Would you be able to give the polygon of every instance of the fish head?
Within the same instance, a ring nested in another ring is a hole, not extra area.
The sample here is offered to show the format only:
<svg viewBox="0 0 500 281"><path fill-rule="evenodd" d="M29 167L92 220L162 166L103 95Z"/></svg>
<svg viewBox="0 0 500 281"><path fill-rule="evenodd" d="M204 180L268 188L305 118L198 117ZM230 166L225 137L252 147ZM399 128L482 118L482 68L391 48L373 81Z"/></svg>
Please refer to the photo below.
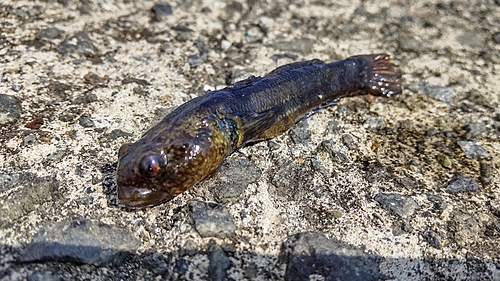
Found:
<svg viewBox="0 0 500 281"><path fill-rule="evenodd" d="M227 142L213 134L206 130L199 130L195 133L186 133L172 134L168 137L164 137L155 139L150 136L146 135L136 143L122 145L119 151L117 172L116 176L118 199L129 207L140 207L156 205L169 200L188 189L215 171L221 165L224 158L227 154Z"/></svg>

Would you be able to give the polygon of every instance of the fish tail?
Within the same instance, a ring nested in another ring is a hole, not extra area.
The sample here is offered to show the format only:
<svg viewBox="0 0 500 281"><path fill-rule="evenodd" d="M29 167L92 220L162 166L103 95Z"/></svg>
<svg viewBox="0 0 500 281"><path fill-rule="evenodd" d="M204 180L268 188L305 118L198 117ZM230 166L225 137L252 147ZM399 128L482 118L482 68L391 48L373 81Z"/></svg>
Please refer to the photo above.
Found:
<svg viewBox="0 0 500 281"><path fill-rule="evenodd" d="M401 85L401 72L399 68L391 62L390 56L386 54L377 54L373 55L364 55L353 57L354 58L362 59L365 63L365 66L361 73L361 81L362 85L367 92L373 95L380 96L387 96L387 97L403 93L402 92Z"/></svg>

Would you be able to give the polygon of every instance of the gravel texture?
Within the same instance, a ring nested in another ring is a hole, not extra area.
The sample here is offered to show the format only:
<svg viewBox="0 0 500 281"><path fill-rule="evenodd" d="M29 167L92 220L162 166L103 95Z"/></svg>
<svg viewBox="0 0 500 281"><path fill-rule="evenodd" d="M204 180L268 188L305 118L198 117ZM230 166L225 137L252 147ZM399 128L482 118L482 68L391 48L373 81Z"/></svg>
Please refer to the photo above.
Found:
<svg viewBox="0 0 500 281"><path fill-rule="evenodd" d="M440 280L500 280L500 17L500 1L314 1L310 0L278 1L222 1L206 0L168 1L63 0L53 1L0 1L0 227L0 280L359 280ZM282 64L313 58L331 61L358 54L388 52L403 71L403 94L390 99L367 97L346 98L300 122L280 137L246 146L230 156L219 172L171 201L154 207L135 210L122 207L116 197L115 174L118 148L125 142L132 142L175 107L195 97L252 75L262 75Z"/></svg>

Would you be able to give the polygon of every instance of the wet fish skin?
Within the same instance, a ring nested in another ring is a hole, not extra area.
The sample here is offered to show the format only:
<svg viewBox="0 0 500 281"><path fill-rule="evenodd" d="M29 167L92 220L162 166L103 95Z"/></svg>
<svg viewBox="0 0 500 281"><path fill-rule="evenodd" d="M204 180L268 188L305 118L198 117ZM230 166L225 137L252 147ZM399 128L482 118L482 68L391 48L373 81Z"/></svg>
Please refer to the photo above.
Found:
<svg viewBox="0 0 500 281"><path fill-rule="evenodd" d="M401 72L391 61L389 55L383 54L354 56L337 62L327 63L317 59L284 65L272 71L263 77L250 77L221 90L212 92L188 101L173 111L155 126L149 130L135 143L125 144L120 148L118 156L117 183L118 198L128 207L138 207L155 205L169 200L193 186L218 169L229 154L249 142L272 138L286 131L307 114L344 97L369 94L379 96L391 96L401 93Z"/></svg>

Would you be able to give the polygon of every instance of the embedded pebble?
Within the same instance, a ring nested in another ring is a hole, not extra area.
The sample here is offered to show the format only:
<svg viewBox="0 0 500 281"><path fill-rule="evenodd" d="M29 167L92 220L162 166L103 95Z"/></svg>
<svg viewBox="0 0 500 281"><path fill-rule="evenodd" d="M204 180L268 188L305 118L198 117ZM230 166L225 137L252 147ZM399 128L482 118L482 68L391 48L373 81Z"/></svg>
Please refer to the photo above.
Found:
<svg viewBox="0 0 500 281"><path fill-rule="evenodd" d="M230 48L232 44L232 43L226 40L221 40L220 47L221 45L221 49L226 50Z"/></svg>
<svg viewBox="0 0 500 281"><path fill-rule="evenodd" d="M201 237L213 237L224 238L233 235L236 230L236 227L231 216L225 207L216 203L198 201L194 200L189 202L192 211L191 214L195 224L195 227Z"/></svg>
<svg viewBox="0 0 500 281"><path fill-rule="evenodd" d="M63 34L64 36L64 31L54 27L49 28L43 29L37 32L35 36L37 40L38 39L54 39L62 37Z"/></svg>
<svg viewBox="0 0 500 281"><path fill-rule="evenodd" d="M21 85L17 84L12 84L11 88L14 92L18 93L17 92L21 91L22 87Z"/></svg>
<svg viewBox="0 0 500 281"><path fill-rule="evenodd" d="M369 117L363 124L364 127L368 129L377 129L381 127L385 124L385 118L383 117L378 116L376 117Z"/></svg>
<svg viewBox="0 0 500 281"><path fill-rule="evenodd" d="M31 134L27 135L27 136L23 138L23 145L25 146L29 146L34 144L36 140L36 136L32 134Z"/></svg>
<svg viewBox="0 0 500 281"><path fill-rule="evenodd" d="M23 262L36 262L57 261L81 263L99 266L111 264L118 264L121 260L121 255L124 251L135 252L141 244L141 241L129 232L118 227L90 220L75 220L48 224L38 231L34 236L32 240L26 247L21 255L20 260Z"/></svg>
<svg viewBox="0 0 500 281"><path fill-rule="evenodd" d="M451 221L449 222L450 228L453 233L453 237L458 245L462 247L468 244L469 241L474 241L477 236L478 236L481 229L479 222L476 218L474 214L470 214L463 210L459 210L454 212L451 216Z"/></svg>
<svg viewBox="0 0 500 281"><path fill-rule="evenodd" d="M81 31L77 33L71 37L63 41L56 49L57 52L63 55L67 55L72 53L76 53L85 56L89 56L93 55L97 52L97 48L94 46L92 41L86 32Z"/></svg>
<svg viewBox="0 0 500 281"><path fill-rule="evenodd" d="M381 278L379 265L381 258L377 256L371 256L358 247L352 245L335 239L328 239L322 232L304 232L287 237L282 244L281 251L279 257L280 262L286 265L284 280L305 281L311 280L309 276L318 276L316 280L350 280L354 281L369 280L378 280Z"/></svg>
<svg viewBox="0 0 500 281"><path fill-rule="evenodd" d="M414 199L410 197L399 194L393 193L379 193L375 195L374 200L381 204L383 208L392 212L398 215L403 218L410 218L416 211L420 209L420 207Z"/></svg>
<svg viewBox="0 0 500 281"><path fill-rule="evenodd" d="M446 155L442 154L439 154L435 157L439 164L440 164L444 167L448 169L451 169L453 166L453 164L450 158Z"/></svg>
<svg viewBox="0 0 500 281"><path fill-rule="evenodd" d="M217 180L210 189L216 198L218 202L225 203L231 203L236 201L241 194L245 191L249 184L256 182L261 176L262 172L255 164L246 158L236 157L230 157L227 162L221 170L216 176Z"/></svg>
<svg viewBox="0 0 500 281"><path fill-rule="evenodd" d="M481 142L479 141L474 140L472 141L459 141L457 142L460 147L461 147L467 158L477 159L481 159L489 157L489 153L484 149Z"/></svg>
<svg viewBox="0 0 500 281"><path fill-rule="evenodd" d="M446 187L446 191L450 193L455 194L461 192L473 192L478 190L478 185L474 179L459 172L455 172L453 175L452 179L447 183Z"/></svg>
<svg viewBox="0 0 500 281"><path fill-rule="evenodd" d="M500 44L500 32L497 32L493 34L492 37L495 43L496 43Z"/></svg>
<svg viewBox="0 0 500 281"><path fill-rule="evenodd" d="M72 99L72 104L76 104L74 105L81 104L86 104L94 102L96 102L98 99L97 95L91 93L89 94L80 95L73 100Z"/></svg>
<svg viewBox="0 0 500 281"><path fill-rule="evenodd" d="M194 68L204 63L204 59L199 56L200 55L194 54L196 55L192 55L188 56L188 62L192 68Z"/></svg>
<svg viewBox="0 0 500 281"><path fill-rule="evenodd" d="M486 131L486 124L483 122L474 122L476 123L472 123L466 126L466 128L468 131L466 135L466 137L467 139L471 139L482 134Z"/></svg>
<svg viewBox="0 0 500 281"><path fill-rule="evenodd" d="M18 101L15 97L9 95L1 94L0 95L0 125L5 125L10 124L15 122L20 118L21 114L21 109L20 105Z"/></svg>
<svg viewBox="0 0 500 281"><path fill-rule="evenodd" d="M358 151L359 149L356 141L353 136L349 134L344 134L346 135L342 135L342 140L344 144L345 145L351 150L353 150Z"/></svg>
<svg viewBox="0 0 500 281"><path fill-rule="evenodd" d="M425 231L421 233L422 237L433 247L437 249L441 249L442 245L441 238L439 234L435 232L431 231Z"/></svg>
<svg viewBox="0 0 500 281"><path fill-rule="evenodd" d="M206 60L208 53L209 49L208 45L202 37L200 37L196 40L195 40L194 44L197 49L199 53L194 55L190 55L188 58L189 63L192 68L196 67L202 64Z"/></svg>
<svg viewBox="0 0 500 281"><path fill-rule="evenodd" d="M110 132L105 134L104 133L104 137L108 138L110 140L114 140L123 137L131 137L134 135L131 133L125 132L119 129L115 129Z"/></svg>
<svg viewBox="0 0 500 281"><path fill-rule="evenodd" d="M161 21L167 17L173 14L173 11L170 5L166 3L158 3L154 5L151 10L153 11L154 15L153 19L156 21Z"/></svg>
<svg viewBox="0 0 500 281"><path fill-rule="evenodd" d="M208 255L209 263L208 271L209 279L213 281L222 281L227 280L227 271L231 265L231 261L227 255L221 247L217 245L212 245L214 246L210 247Z"/></svg>
<svg viewBox="0 0 500 281"><path fill-rule="evenodd" d="M312 135L307 119L303 119L292 127L289 132L289 134L293 142L297 144L301 144L307 146L311 141L311 137Z"/></svg>
<svg viewBox="0 0 500 281"><path fill-rule="evenodd" d="M420 92L424 95L428 96L433 99L447 103L451 102L455 94L453 89L449 87L445 87L441 86L433 85L423 82L419 82L417 87L420 88Z"/></svg>
<svg viewBox="0 0 500 281"><path fill-rule="evenodd" d="M274 43L274 47L281 50L282 51L295 53L299 53L303 55L307 55L308 54L312 51L315 41L310 39L304 38L295 38L295 39L291 41L279 40Z"/></svg>
<svg viewBox="0 0 500 281"><path fill-rule="evenodd" d="M444 200L444 198L438 195L432 194L427 194L427 199L432 202L433 202L433 209L432 211L436 213L441 213L446 209L448 205Z"/></svg>
<svg viewBox="0 0 500 281"><path fill-rule="evenodd" d="M90 118L83 116L79 118L79 124L83 127L94 127L95 124L94 123Z"/></svg>
<svg viewBox="0 0 500 281"><path fill-rule="evenodd" d="M44 203L55 200L58 196L57 193L60 183L53 177L38 177L34 174L30 173L20 173L18 174L0 174L0 191L11 190L15 190L15 192L10 192L4 200L0 202L0 228L12 221L17 219L31 212L39 209Z"/></svg>
<svg viewBox="0 0 500 281"><path fill-rule="evenodd" d="M491 184L493 182L494 170L494 169L491 164L483 161L481 161L480 164L480 180L484 186Z"/></svg>

